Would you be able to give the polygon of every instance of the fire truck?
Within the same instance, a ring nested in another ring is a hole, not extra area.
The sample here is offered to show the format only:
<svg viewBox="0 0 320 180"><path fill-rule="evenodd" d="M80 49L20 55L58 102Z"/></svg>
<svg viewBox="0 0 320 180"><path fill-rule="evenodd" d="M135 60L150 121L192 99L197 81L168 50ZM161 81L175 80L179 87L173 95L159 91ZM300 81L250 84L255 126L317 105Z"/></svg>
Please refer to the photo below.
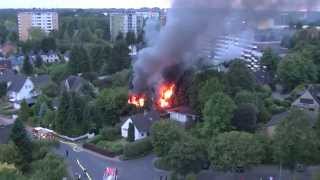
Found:
<svg viewBox="0 0 320 180"><path fill-rule="evenodd" d="M104 180L118 180L118 169L116 168L106 167L108 168L105 168L103 179Z"/></svg>

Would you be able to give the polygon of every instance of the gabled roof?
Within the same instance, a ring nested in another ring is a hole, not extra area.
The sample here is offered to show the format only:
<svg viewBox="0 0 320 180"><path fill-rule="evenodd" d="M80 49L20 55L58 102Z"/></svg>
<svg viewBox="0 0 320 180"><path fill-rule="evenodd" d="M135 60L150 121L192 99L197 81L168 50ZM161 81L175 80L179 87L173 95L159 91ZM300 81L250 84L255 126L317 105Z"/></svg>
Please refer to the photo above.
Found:
<svg viewBox="0 0 320 180"><path fill-rule="evenodd" d="M142 113L134 115L130 117L129 117L132 121L134 126L141 132L149 132L149 131L151 127L155 122L160 120L160 116L158 112L154 111L149 111L151 112Z"/></svg>
<svg viewBox="0 0 320 180"><path fill-rule="evenodd" d="M8 70L0 74L0 82L11 82L10 86L8 87L8 91L19 92L23 86L27 78L28 77L26 77L22 75L15 74L14 72Z"/></svg>
<svg viewBox="0 0 320 180"><path fill-rule="evenodd" d="M13 125L0 125L0 144L4 144L8 143L9 138L10 136L11 130Z"/></svg>
<svg viewBox="0 0 320 180"><path fill-rule="evenodd" d="M35 76L31 78L31 81L34 83L35 87L40 88L44 87L50 83L50 76L48 75L37 75L39 76Z"/></svg>
<svg viewBox="0 0 320 180"><path fill-rule="evenodd" d="M271 120L266 124L266 128L267 127L275 126L279 124L288 117L288 116L290 112L291 111L288 111L272 116ZM317 119L317 113L310 111L306 110L302 111L307 115L309 122L313 127L316 123Z"/></svg>
<svg viewBox="0 0 320 180"><path fill-rule="evenodd" d="M194 111L193 113L193 110L190 108L186 106L179 106L181 107L172 108L166 111L168 112L171 113L169 112L174 112L187 115L192 115L192 116L196 115Z"/></svg>
<svg viewBox="0 0 320 180"><path fill-rule="evenodd" d="M79 91L82 86L86 83L88 82L84 79L78 76L70 75L72 76L70 76L66 79L64 80L64 84L63 84L65 88L67 88L68 91L75 91L75 92Z"/></svg>
<svg viewBox="0 0 320 180"><path fill-rule="evenodd" d="M307 90L308 90L313 97L317 102L319 105L320 103L320 85L318 84L312 84L314 85L309 85Z"/></svg>

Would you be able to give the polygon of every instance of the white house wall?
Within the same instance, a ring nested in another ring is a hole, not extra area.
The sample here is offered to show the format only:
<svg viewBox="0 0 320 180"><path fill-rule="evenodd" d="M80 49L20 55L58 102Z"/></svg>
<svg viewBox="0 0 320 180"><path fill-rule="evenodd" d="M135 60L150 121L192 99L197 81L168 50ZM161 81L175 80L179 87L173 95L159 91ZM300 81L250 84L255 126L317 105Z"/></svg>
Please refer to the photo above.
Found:
<svg viewBox="0 0 320 180"><path fill-rule="evenodd" d="M307 91L295 101L294 102L292 105L292 106L301 108L310 109L318 110L319 108L319 104L317 102L310 93L311 92ZM313 104L309 104L301 103L300 100L303 99L311 99L315 102Z"/></svg>
<svg viewBox="0 0 320 180"><path fill-rule="evenodd" d="M128 134L129 124L133 122L132 121L130 118L121 126L121 134L123 138L127 138L128 136ZM145 138L147 135L148 134L144 132L142 136L141 134L137 128L135 127L134 126L135 130L135 140L139 140Z"/></svg>
<svg viewBox="0 0 320 180"><path fill-rule="evenodd" d="M34 85L30 79L26 79L26 80L23 86L20 90L16 95L16 101L20 101L24 99L28 99L33 97L34 95L32 91L34 90Z"/></svg>
<svg viewBox="0 0 320 180"><path fill-rule="evenodd" d="M187 121L187 115L182 114L180 113L174 112L170 112L170 119L183 123L186 123Z"/></svg>

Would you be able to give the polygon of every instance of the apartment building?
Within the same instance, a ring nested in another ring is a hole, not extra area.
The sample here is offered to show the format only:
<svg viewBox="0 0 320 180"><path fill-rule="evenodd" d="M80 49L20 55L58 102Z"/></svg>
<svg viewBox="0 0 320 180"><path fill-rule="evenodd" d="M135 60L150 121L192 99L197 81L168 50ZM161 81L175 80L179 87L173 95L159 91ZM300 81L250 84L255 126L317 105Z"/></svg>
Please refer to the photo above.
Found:
<svg viewBox="0 0 320 180"><path fill-rule="evenodd" d="M111 39L114 41L119 33L119 32L123 33L124 37L128 32L134 32L137 36L137 33L143 30L143 26L145 25L145 21L150 18L158 20L160 20L160 14L159 12L147 11L130 11L128 12L114 12L109 14Z"/></svg>
<svg viewBox="0 0 320 180"><path fill-rule="evenodd" d="M25 41L29 39L29 34L31 29L34 28L39 28L43 30L44 32L48 33L54 30L58 30L58 13L56 12L42 11L35 11L31 12L22 12L18 13L18 20L19 38L21 41Z"/></svg>

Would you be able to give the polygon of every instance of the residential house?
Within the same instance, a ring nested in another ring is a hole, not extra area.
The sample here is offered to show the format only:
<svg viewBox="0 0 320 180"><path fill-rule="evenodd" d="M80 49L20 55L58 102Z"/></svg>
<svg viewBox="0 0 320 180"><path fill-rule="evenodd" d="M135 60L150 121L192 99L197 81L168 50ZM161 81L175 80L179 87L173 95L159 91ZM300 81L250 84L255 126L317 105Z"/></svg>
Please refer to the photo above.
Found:
<svg viewBox="0 0 320 180"><path fill-rule="evenodd" d="M0 71L3 71L11 69L12 65L11 66L11 61L7 60L0 60Z"/></svg>
<svg viewBox="0 0 320 180"><path fill-rule="evenodd" d="M59 62L60 60L60 59L57 53L51 52L47 53L45 53L40 55L41 58L43 62L48 64L53 63Z"/></svg>
<svg viewBox="0 0 320 180"><path fill-rule="evenodd" d="M287 118L290 112L291 111L285 111L287 112L280 113L273 116L272 116L271 120L267 123L264 129L265 129L265 133L270 137L271 137L275 134L275 130L277 126ZM308 117L309 123L313 126L314 126L316 122L318 117L317 114L314 113L309 111L304 111Z"/></svg>
<svg viewBox="0 0 320 180"><path fill-rule="evenodd" d="M182 126L186 128L190 128L192 125L196 123L197 119L197 115L188 107L183 106L181 107L174 108L167 110L167 112L169 115L170 120L176 121L177 122L182 125Z"/></svg>
<svg viewBox="0 0 320 180"><path fill-rule="evenodd" d="M69 92L76 92L81 95L90 95L96 93L96 91L93 85L89 82L83 78L79 76L77 76L71 75L61 83L62 88L61 89L66 91Z"/></svg>
<svg viewBox="0 0 320 180"><path fill-rule="evenodd" d="M128 136L128 131L130 123L134 126L135 141L136 140L144 139L150 135L150 129L152 125L156 122L160 120L160 114L155 111L149 111L151 112L147 112L134 115L127 118L121 127L121 133L122 137L127 138Z"/></svg>
<svg viewBox="0 0 320 180"><path fill-rule="evenodd" d="M296 107L298 108L307 110L315 112L319 112L320 104L320 85L308 85L302 93L302 95L297 98L292 104L292 107Z"/></svg>
<svg viewBox="0 0 320 180"><path fill-rule="evenodd" d="M7 84L7 94L9 101L13 103L14 107L14 108L18 109L20 108L20 104L22 100L26 100L29 104L33 104L34 103L34 99L33 98L41 94L41 90L40 89L50 82L50 79L48 75L44 75L32 77L27 77L23 75L17 74L11 71L6 71L1 73L0 78L0 82L6 82Z"/></svg>
<svg viewBox="0 0 320 180"><path fill-rule="evenodd" d="M8 143L11 131L13 125L12 124L10 125L1 124L0 122L0 144L4 144Z"/></svg>
<svg viewBox="0 0 320 180"><path fill-rule="evenodd" d="M11 56L7 59L10 61L11 61L12 69L15 70L19 72L23 64L24 56L22 55L18 55L16 56Z"/></svg>

